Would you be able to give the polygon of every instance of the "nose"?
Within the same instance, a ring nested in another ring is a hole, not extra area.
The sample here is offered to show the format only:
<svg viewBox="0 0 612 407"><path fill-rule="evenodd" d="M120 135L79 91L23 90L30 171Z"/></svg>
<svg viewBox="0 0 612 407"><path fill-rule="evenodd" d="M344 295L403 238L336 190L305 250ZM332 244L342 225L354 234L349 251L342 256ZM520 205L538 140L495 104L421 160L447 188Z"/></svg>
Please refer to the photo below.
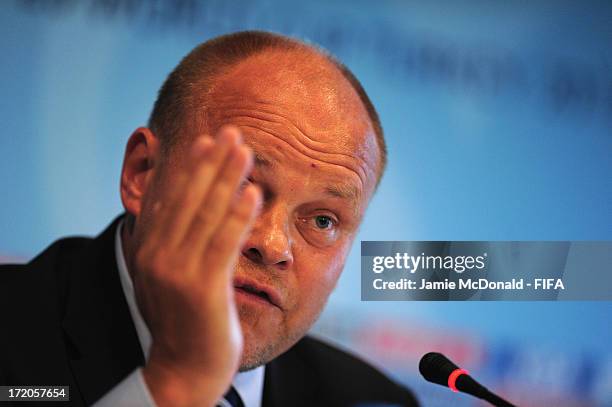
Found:
<svg viewBox="0 0 612 407"><path fill-rule="evenodd" d="M252 229L251 234L246 241L242 250L242 254L254 263L283 270L289 269L293 263L292 244L289 232L290 226L286 209L281 205L276 205L263 208Z"/></svg>

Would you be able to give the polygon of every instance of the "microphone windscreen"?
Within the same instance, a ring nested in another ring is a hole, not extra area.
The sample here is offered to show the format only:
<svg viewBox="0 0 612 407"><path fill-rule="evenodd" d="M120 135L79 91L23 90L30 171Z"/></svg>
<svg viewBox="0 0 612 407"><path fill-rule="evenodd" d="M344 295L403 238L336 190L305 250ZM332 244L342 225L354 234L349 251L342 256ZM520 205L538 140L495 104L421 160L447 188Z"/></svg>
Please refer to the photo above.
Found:
<svg viewBox="0 0 612 407"><path fill-rule="evenodd" d="M419 365L419 370L422 376L427 380L431 382L445 386L448 386L448 381L450 374L458 368L457 366L442 354L435 352L431 352L424 355L421 359Z"/></svg>

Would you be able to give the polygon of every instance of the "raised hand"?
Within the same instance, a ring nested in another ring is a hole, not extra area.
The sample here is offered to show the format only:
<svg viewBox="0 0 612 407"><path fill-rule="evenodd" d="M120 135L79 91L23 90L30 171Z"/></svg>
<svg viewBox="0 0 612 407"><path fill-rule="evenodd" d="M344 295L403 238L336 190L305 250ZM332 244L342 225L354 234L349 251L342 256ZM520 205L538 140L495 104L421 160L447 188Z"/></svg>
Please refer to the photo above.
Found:
<svg viewBox="0 0 612 407"><path fill-rule="evenodd" d="M241 189L242 180L253 164L252 153L242 142L238 129L226 125L215 138L204 136L194 142L188 164L182 165L172 186L167 186L163 202L152 193L145 196L143 205L148 205L151 225L134 258L134 286L139 307L151 332L153 340L148 362L143 370L143 376L158 406L214 405L228 387L239 366L242 347L242 335L233 297L233 269L242 244L258 211L261 192L253 184Z"/></svg>

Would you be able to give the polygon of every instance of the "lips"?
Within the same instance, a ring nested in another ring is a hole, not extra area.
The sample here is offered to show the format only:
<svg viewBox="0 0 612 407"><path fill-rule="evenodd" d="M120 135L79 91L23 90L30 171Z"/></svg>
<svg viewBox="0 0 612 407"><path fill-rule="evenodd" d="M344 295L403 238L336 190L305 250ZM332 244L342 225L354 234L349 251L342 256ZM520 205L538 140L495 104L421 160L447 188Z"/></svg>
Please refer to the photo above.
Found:
<svg viewBox="0 0 612 407"><path fill-rule="evenodd" d="M253 280L242 278L236 278L234 281L234 288L243 292L257 297L263 300L276 307L281 308L281 303L280 294L272 287L257 282Z"/></svg>

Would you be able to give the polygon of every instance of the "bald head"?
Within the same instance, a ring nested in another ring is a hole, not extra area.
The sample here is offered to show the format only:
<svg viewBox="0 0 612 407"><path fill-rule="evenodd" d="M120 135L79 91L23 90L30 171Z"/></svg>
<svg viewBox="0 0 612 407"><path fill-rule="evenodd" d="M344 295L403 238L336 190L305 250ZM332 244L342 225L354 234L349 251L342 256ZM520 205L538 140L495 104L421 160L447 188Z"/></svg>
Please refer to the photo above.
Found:
<svg viewBox="0 0 612 407"><path fill-rule="evenodd" d="M213 133L217 125L223 124L220 120L223 113L220 109L234 94L283 104L283 94L301 94L301 106L294 106L307 112L315 109L323 111L320 129L326 129L326 120L334 121L343 120L347 123L365 116L367 123L362 123L363 127L369 126L374 140L369 143L358 142L360 148L353 152L357 154L364 148L377 148L376 174L379 180L386 164L386 148L377 112L359 82L347 68L323 50L288 37L265 32L247 31L218 37L201 44L188 54L170 74L161 88L149 121L149 126L161 140L162 148L167 152L182 143L203 132ZM354 126L347 124L344 132L325 135L319 142L325 142L326 137L339 137L344 144L352 144ZM233 87L238 92L226 91ZM328 126L339 129L343 126ZM359 111L365 114L353 115Z"/></svg>

